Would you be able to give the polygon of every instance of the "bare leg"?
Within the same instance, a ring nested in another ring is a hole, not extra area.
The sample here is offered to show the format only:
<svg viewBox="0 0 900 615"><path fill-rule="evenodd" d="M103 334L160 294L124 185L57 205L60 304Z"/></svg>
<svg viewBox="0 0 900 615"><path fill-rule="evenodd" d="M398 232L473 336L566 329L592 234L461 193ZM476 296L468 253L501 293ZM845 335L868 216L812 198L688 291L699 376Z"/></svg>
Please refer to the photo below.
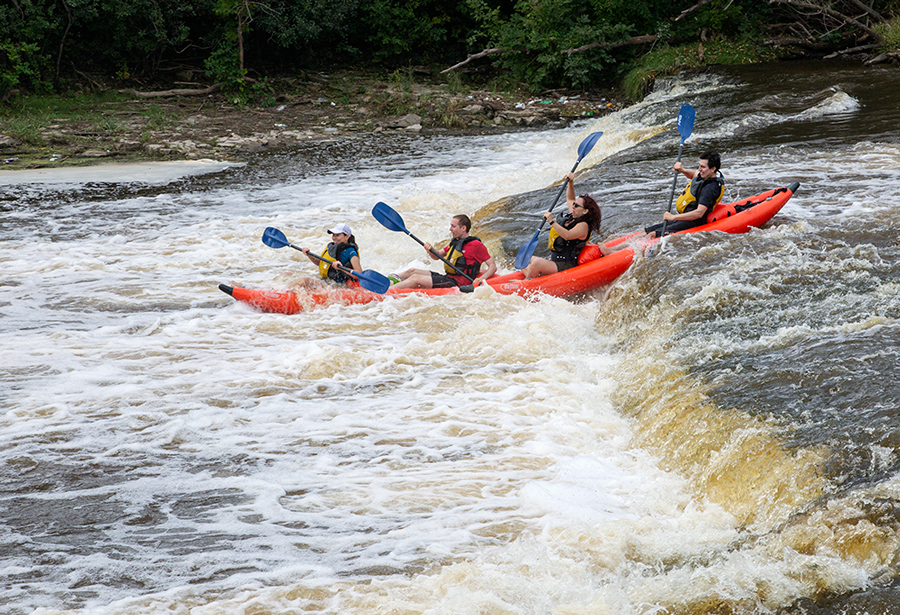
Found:
<svg viewBox="0 0 900 615"><path fill-rule="evenodd" d="M307 277L299 277L290 283L290 288L293 290L298 290L302 289L307 290L321 290L330 288L328 284L322 279Z"/></svg>
<svg viewBox="0 0 900 615"><path fill-rule="evenodd" d="M392 288L399 289L422 288L432 289L432 277L430 272L419 273L414 270L410 270L399 275L401 281L393 285Z"/></svg>
<svg viewBox="0 0 900 615"><path fill-rule="evenodd" d="M553 274L558 272L557 265L552 261L538 257L532 257L530 262L523 271L524 277L528 279L545 275Z"/></svg>

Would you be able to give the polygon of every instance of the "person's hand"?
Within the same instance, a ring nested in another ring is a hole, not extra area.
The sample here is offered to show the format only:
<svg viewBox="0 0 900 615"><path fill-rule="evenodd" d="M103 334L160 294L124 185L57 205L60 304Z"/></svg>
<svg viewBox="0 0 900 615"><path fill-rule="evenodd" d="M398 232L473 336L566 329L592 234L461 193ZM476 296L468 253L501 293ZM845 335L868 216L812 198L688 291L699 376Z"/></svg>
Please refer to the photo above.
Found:
<svg viewBox="0 0 900 615"><path fill-rule="evenodd" d="M564 178L564 179L568 179L571 184L574 184L574 172L569 172Z"/></svg>
<svg viewBox="0 0 900 615"><path fill-rule="evenodd" d="M543 216L548 224L552 224L553 220L553 216L552 212L545 212L544 211Z"/></svg>
<svg viewBox="0 0 900 615"><path fill-rule="evenodd" d="M427 252L431 253L433 249L433 245L427 242L423 244L423 246L426 251Z"/></svg>
<svg viewBox="0 0 900 615"><path fill-rule="evenodd" d="M674 214L668 211L664 212L663 217L665 221L672 221L676 219Z"/></svg>
<svg viewBox="0 0 900 615"><path fill-rule="evenodd" d="M682 172L683 169L683 165L681 161L677 161L673 166L673 171L678 172Z"/></svg>
<svg viewBox="0 0 900 615"><path fill-rule="evenodd" d="M304 253L306 255L308 255L309 251L309 249L307 248L300 248L300 251Z"/></svg>

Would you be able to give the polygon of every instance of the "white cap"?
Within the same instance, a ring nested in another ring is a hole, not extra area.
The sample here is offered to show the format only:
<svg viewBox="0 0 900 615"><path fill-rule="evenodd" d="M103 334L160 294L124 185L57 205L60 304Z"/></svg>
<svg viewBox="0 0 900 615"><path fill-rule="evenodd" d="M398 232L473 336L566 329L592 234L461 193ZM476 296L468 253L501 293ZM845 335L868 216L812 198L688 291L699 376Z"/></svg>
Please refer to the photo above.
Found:
<svg viewBox="0 0 900 615"><path fill-rule="evenodd" d="M349 236L352 235L351 227L345 223L341 223L337 225L332 229L327 231L329 235L330 234L334 234L339 233L345 234Z"/></svg>

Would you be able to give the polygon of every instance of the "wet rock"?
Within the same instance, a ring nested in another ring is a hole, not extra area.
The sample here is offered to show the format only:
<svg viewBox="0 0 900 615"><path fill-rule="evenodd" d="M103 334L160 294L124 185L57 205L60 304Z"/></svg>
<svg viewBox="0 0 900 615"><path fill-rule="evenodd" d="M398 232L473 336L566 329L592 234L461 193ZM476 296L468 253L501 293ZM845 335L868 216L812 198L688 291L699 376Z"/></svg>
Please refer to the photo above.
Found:
<svg viewBox="0 0 900 615"><path fill-rule="evenodd" d="M138 151L142 148L142 144L138 141L131 140L125 139L120 139L116 147L117 151L124 152L133 152Z"/></svg>
<svg viewBox="0 0 900 615"><path fill-rule="evenodd" d="M13 148L21 145L21 142L13 137L6 135L0 134L0 149L4 149Z"/></svg>
<svg viewBox="0 0 900 615"><path fill-rule="evenodd" d="M469 105L458 111L459 114L470 115L477 115L485 113L485 106L478 104Z"/></svg>
<svg viewBox="0 0 900 615"><path fill-rule="evenodd" d="M421 125L422 119L418 114L411 113L392 121L386 125L390 128L405 129L411 126L417 125Z"/></svg>
<svg viewBox="0 0 900 615"><path fill-rule="evenodd" d="M546 124L549 120L545 117L530 110L517 111L513 110L502 111L499 115L506 123L528 127L538 125Z"/></svg>
<svg viewBox="0 0 900 615"><path fill-rule="evenodd" d="M60 145L69 143L69 139L66 135L59 131L53 130L55 131L43 132L41 135L43 141L48 144L55 145Z"/></svg>
<svg viewBox="0 0 900 615"><path fill-rule="evenodd" d="M109 156L111 152L104 150L85 150L79 154L80 157L89 158L100 158Z"/></svg>

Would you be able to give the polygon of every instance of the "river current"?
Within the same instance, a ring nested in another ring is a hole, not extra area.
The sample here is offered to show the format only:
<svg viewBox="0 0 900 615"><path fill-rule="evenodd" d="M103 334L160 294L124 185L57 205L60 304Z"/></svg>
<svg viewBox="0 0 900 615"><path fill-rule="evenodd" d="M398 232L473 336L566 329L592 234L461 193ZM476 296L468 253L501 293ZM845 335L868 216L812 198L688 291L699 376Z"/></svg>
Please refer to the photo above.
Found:
<svg viewBox="0 0 900 615"><path fill-rule="evenodd" d="M359 135L180 178L120 179L98 175L62 183L0 182L0 576L0 615L76 613L98 615L318 613L428 613L548 615L752 613L895 614L900 603L900 294L900 134L900 71L837 63L791 63L715 71L661 82L643 103L563 128L476 136ZM504 272L533 232L588 133L605 133L577 170L576 188L594 195L604 210L603 239L658 221L668 202L679 141L674 117L686 101L698 116L682 158L691 167L707 148L721 151L729 202L798 180L801 188L769 225L744 235L696 234L667 240L662 251L639 259L616 283L578 298L529 301L480 288L473 294L433 299L413 296L360 306L331 306L292 316L262 314L218 291L221 282L277 290L315 269L295 251L269 249L259 240L265 226L279 227L295 245L322 248L331 225L347 221L359 241L364 267L387 273L430 264L415 240L382 227L369 213L378 200L396 208L413 234L429 242L447 240L450 215L467 212Z"/></svg>

